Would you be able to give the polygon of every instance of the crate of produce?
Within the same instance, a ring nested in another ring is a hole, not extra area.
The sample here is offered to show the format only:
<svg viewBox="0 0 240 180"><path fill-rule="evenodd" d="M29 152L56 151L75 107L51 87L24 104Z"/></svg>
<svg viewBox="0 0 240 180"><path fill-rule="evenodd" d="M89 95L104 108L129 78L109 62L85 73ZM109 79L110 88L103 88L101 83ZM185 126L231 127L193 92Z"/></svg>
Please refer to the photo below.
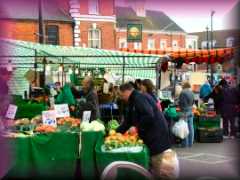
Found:
<svg viewBox="0 0 240 180"><path fill-rule="evenodd" d="M220 128L220 121L221 123L220 119L221 119L219 115L210 116L208 115L203 115L205 116L200 116L199 118L198 127L200 127L205 128L203 127L210 128Z"/></svg>
<svg viewBox="0 0 240 180"><path fill-rule="evenodd" d="M109 146L106 145L106 140L105 138L105 142L103 138L98 140L95 150L96 154L96 160L97 168L99 175L101 175L103 171L107 166L113 162L118 161L126 161L135 163L147 169L149 168L149 152L146 146L142 144L142 142L139 143L142 145L134 145L128 144L128 146L121 146L121 147L116 144L119 142L112 142L110 143L114 143ZM136 179L136 177L138 177L137 179L144 179L138 174L130 170L124 169L120 169L117 174L117 179ZM130 141L127 142L122 144L130 143Z"/></svg>
<svg viewBox="0 0 240 180"><path fill-rule="evenodd" d="M198 141L202 143L219 143L223 141L223 129L219 128L198 128L197 130L198 134L197 132L198 137Z"/></svg>

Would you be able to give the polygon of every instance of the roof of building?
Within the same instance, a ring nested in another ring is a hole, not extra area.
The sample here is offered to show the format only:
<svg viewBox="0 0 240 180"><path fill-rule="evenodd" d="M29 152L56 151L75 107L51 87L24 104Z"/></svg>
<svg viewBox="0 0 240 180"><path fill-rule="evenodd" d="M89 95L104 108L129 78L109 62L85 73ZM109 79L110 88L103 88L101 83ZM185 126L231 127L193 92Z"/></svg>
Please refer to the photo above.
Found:
<svg viewBox="0 0 240 180"><path fill-rule="evenodd" d="M2 0L0 4L0 18L12 19L37 20L38 18L38 0ZM58 5L57 0L42 0L42 14L43 20L63 21L68 22L72 22L73 20L68 12L64 11L64 9L59 6Z"/></svg>
<svg viewBox="0 0 240 180"><path fill-rule="evenodd" d="M132 22L136 22L142 24L143 26L143 30L154 30L161 31L159 30L185 32L183 29L170 18L164 13L162 11L158 11L146 10L146 16L144 17L137 16L136 12L130 7L116 7L117 26L120 28L126 28L128 23Z"/></svg>

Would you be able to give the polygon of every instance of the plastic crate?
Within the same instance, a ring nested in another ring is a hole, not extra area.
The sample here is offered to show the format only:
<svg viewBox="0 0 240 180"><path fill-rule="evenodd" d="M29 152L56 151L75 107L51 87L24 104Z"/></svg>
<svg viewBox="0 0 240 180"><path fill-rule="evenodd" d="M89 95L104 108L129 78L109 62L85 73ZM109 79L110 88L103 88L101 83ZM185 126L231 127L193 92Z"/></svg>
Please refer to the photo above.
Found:
<svg viewBox="0 0 240 180"><path fill-rule="evenodd" d="M219 128L199 128L197 129L198 133L197 132L198 136L198 141L202 143L219 143L223 141L223 129Z"/></svg>

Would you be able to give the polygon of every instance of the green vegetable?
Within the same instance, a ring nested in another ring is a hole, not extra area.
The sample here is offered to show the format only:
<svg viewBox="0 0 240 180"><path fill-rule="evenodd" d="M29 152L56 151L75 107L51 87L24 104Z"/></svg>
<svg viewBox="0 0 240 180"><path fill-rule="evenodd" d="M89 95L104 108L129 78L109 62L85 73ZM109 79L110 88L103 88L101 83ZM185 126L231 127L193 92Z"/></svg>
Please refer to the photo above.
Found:
<svg viewBox="0 0 240 180"><path fill-rule="evenodd" d="M119 126L119 124L117 120L112 120L107 123L107 128L109 131L112 130L116 130Z"/></svg>

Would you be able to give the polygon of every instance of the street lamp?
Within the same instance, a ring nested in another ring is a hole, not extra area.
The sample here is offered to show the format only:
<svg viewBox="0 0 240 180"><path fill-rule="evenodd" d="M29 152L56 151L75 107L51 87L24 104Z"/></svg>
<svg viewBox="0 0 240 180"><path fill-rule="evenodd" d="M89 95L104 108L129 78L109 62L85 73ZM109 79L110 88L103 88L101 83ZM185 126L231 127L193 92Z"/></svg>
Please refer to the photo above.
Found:
<svg viewBox="0 0 240 180"><path fill-rule="evenodd" d="M211 12L211 49L213 49L213 16L215 13L215 12L213 9ZM213 68L211 64L211 84L213 87Z"/></svg>
<svg viewBox="0 0 240 180"><path fill-rule="evenodd" d="M208 36L209 32L209 28L207 25L206 30L206 37L207 45L206 43L207 47L207 50L209 50L209 37L208 39L209 35ZM207 73L209 73L209 61L207 64Z"/></svg>

